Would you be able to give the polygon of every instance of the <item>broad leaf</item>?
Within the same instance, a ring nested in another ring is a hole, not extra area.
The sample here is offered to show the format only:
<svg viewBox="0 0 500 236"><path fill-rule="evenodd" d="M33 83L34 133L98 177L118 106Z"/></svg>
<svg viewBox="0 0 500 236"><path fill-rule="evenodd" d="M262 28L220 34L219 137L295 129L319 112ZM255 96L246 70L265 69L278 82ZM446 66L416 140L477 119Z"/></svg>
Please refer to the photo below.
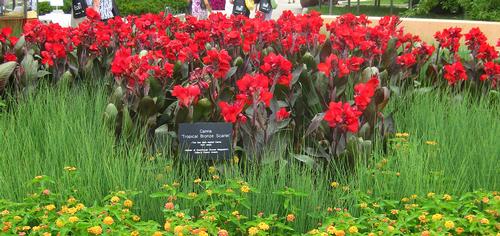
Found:
<svg viewBox="0 0 500 236"><path fill-rule="evenodd" d="M323 121L325 114L326 113L319 113L313 118L307 130L305 135L307 136L314 132L314 131L318 129L321 124L322 120Z"/></svg>

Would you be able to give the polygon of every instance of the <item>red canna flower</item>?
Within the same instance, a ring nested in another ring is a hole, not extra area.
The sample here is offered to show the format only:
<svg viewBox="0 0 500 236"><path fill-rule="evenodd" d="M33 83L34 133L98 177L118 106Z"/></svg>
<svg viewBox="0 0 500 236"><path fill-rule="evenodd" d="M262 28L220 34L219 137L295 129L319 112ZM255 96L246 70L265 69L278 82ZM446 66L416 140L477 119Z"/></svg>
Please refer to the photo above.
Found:
<svg viewBox="0 0 500 236"><path fill-rule="evenodd" d="M53 66L54 65L54 61L53 61L52 57L49 52L45 51L43 51L41 52L42 60L43 61L41 61L43 65Z"/></svg>
<svg viewBox="0 0 500 236"><path fill-rule="evenodd" d="M351 107L348 103L337 102L330 102L328 110L325 113L324 120L327 121L330 127L334 128L338 127L345 131L350 131L348 132L354 133L358 131L359 127L359 117L361 114L361 112L357 111Z"/></svg>
<svg viewBox="0 0 500 236"><path fill-rule="evenodd" d="M276 121L279 122L284 120L290 117L291 112L286 110L286 108L280 108L280 109L276 114Z"/></svg>
<svg viewBox="0 0 500 236"><path fill-rule="evenodd" d="M172 96L176 97L179 101L180 106L182 106L189 107L192 103L197 101L199 96L201 92L198 86L194 85L183 87L179 85L177 85L173 87Z"/></svg>
<svg viewBox="0 0 500 236"><path fill-rule="evenodd" d="M87 18L91 19L89 20L95 20L93 21L100 20L100 17L99 13L92 8L91 7L87 7L89 8L86 8L86 14Z"/></svg>
<svg viewBox="0 0 500 236"><path fill-rule="evenodd" d="M463 37L461 33L462 29L457 27L453 27L451 28L445 29L441 32L437 32L434 36L435 38L439 43L441 47L447 48L451 51L456 53L458 51L460 44L459 40Z"/></svg>
<svg viewBox="0 0 500 236"><path fill-rule="evenodd" d="M348 69L351 71L359 71L362 64L363 64L364 60L363 58L359 57L357 57L353 56L347 60Z"/></svg>
<svg viewBox="0 0 500 236"><path fill-rule="evenodd" d="M19 39L17 37L13 36L9 37L10 44L13 46L15 46Z"/></svg>
<svg viewBox="0 0 500 236"><path fill-rule="evenodd" d="M328 57L327 57L324 63L319 63L317 67L319 71L323 72L328 78L332 79L336 77L341 78L350 73L349 69L343 60L339 59L335 54L332 54ZM336 75L332 76L332 71Z"/></svg>
<svg viewBox="0 0 500 236"><path fill-rule="evenodd" d="M269 107L271 98L272 100L273 94L269 90L269 78L264 75L260 74L256 74L252 76L253 75L246 74L243 78L237 81L236 84L238 88L242 93L250 98L248 101L249 103L256 102L264 102L267 107Z"/></svg>
<svg viewBox="0 0 500 236"><path fill-rule="evenodd" d="M208 67L207 69L209 73L213 73L215 79L222 79L226 77L227 74L230 69L230 64L231 58L226 50L217 51L216 49L212 49L212 50L207 51L207 55L203 59L203 63Z"/></svg>
<svg viewBox="0 0 500 236"><path fill-rule="evenodd" d="M5 54L4 55L4 62L17 61L17 56L15 54L11 53L7 53Z"/></svg>
<svg viewBox="0 0 500 236"><path fill-rule="evenodd" d="M5 43L6 39L12 34L12 29L9 27L4 27L6 28L2 28L0 32L0 41L1 43Z"/></svg>
<svg viewBox="0 0 500 236"><path fill-rule="evenodd" d="M112 73L116 76L120 76L126 73L132 61L131 54L131 49L129 48L120 48L115 54L114 60L113 61L111 65L111 69Z"/></svg>
<svg viewBox="0 0 500 236"><path fill-rule="evenodd" d="M498 82L500 79L500 64L497 64L491 61L490 62L486 62L484 65L484 68L485 74L483 74L480 78L481 81L491 80L492 86L494 88L496 87Z"/></svg>
<svg viewBox="0 0 500 236"><path fill-rule="evenodd" d="M448 82L449 86L454 84L458 81L463 80L463 81L467 80L467 75L465 70L461 62L460 63L459 61L449 65L445 65L444 68L445 72L444 77Z"/></svg>
<svg viewBox="0 0 500 236"><path fill-rule="evenodd" d="M354 90L355 92L354 99L357 109L361 112L363 112L370 103L372 98L374 95L377 88L379 84L379 81L376 77L371 79L366 83L360 83L356 85L355 84Z"/></svg>
<svg viewBox="0 0 500 236"><path fill-rule="evenodd" d="M407 53L400 56L398 56L396 60L399 65L405 68L409 68L416 64L416 60L415 56L411 53Z"/></svg>
<svg viewBox="0 0 500 236"><path fill-rule="evenodd" d="M465 38L466 42L465 43L470 51L477 51L481 45L487 42L487 40L486 36L482 33L478 27L474 27L476 28L472 28L466 35L465 33Z"/></svg>
<svg viewBox="0 0 500 236"><path fill-rule="evenodd" d="M240 113L242 112L244 107L245 107L245 102L241 100L237 100L234 104L230 104L224 101L219 102L219 106L221 110L221 113L225 121L228 122L235 123L238 119L239 117L245 117ZM246 121L246 116L245 118L240 118L241 119L245 119L241 121Z"/></svg>
<svg viewBox="0 0 500 236"><path fill-rule="evenodd" d="M286 86L290 86L292 78L291 69L292 71L292 63L283 57L284 56L273 54L275 53L271 53L264 58L264 64L260 68L269 78L273 78L278 77L278 84Z"/></svg>

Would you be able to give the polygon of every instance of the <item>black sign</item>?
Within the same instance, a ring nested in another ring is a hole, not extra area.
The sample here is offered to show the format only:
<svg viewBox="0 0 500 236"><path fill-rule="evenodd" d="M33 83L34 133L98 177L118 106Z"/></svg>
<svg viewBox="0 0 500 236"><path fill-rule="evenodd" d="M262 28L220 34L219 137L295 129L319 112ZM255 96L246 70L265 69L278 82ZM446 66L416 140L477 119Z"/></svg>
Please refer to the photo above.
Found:
<svg viewBox="0 0 500 236"><path fill-rule="evenodd" d="M181 123L179 127L178 137L180 146L182 151L182 156L187 156L191 158L214 159L229 158L231 154L232 124L230 123L195 123L191 124L187 123Z"/></svg>

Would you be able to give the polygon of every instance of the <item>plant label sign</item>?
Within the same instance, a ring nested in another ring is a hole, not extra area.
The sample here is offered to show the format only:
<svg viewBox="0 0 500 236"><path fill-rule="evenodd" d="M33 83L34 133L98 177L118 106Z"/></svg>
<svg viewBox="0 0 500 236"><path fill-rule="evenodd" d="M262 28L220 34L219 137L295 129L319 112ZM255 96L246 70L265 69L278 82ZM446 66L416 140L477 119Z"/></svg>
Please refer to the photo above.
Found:
<svg viewBox="0 0 500 236"><path fill-rule="evenodd" d="M182 151L182 156L188 156L189 158L212 159L226 159L230 157L231 153L232 127L232 123L225 123L221 122L215 123L199 122L201 123L182 123L179 125L178 136L180 147Z"/></svg>

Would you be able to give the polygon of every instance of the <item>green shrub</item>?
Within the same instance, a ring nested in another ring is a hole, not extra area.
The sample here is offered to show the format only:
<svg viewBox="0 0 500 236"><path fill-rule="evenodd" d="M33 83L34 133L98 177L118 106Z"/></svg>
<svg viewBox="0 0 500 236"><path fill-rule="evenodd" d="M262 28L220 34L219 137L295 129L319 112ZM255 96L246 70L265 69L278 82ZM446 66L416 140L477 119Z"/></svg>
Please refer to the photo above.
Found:
<svg viewBox="0 0 500 236"><path fill-rule="evenodd" d="M44 15L50 13L52 11L52 7L51 7L49 2L39 2L37 7L38 9L38 14L40 15Z"/></svg>
<svg viewBox="0 0 500 236"><path fill-rule="evenodd" d="M476 20L500 21L500 6L499 1L484 0L421 0L416 9L410 13L411 15L426 14L430 12L441 14L464 14L466 18Z"/></svg>
<svg viewBox="0 0 500 236"><path fill-rule="evenodd" d="M50 7L50 2L39 2L37 7L38 9L38 13L39 15L43 15L47 14L51 12L56 8L51 6ZM62 9L64 13L69 14L71 13L71 9L72 1L70 0L64 0L64 6L60 9Z"/></svg>
<svg viewBox="0 0 500 236"><path fill-rule="evenodd" d="M184 0L116 0L119 10L122 15L137 15L147 13L156 13L164 11L167 6L175 13L181 13L185 11L187 4Z"/></svg>

